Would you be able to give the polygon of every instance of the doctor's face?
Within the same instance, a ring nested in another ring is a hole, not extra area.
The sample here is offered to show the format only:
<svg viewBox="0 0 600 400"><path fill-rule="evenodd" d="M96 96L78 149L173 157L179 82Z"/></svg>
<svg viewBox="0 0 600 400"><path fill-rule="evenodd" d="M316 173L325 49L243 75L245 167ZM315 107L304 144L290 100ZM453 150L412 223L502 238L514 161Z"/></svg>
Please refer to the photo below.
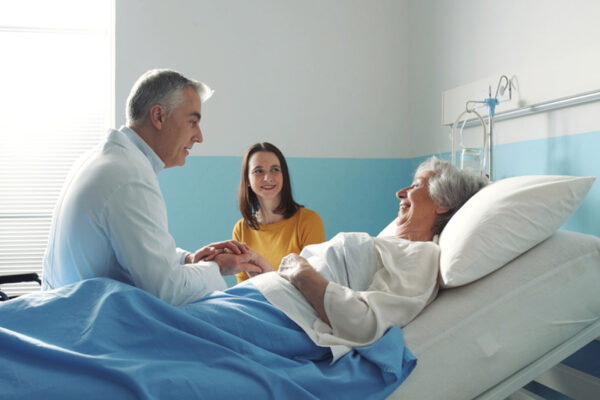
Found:
<svg viewBox="0 0 600 400"><path fill-rule="evenodd" d="M201 101L197 92L192 87L185 87L183 90L185 100L182 105L176 108L165 118L160 135L159 147L155 150L161 159L165 164L165 168L184 165L189 151L195 143L200 143L204 140L199 125L201 117Z"/></svg>

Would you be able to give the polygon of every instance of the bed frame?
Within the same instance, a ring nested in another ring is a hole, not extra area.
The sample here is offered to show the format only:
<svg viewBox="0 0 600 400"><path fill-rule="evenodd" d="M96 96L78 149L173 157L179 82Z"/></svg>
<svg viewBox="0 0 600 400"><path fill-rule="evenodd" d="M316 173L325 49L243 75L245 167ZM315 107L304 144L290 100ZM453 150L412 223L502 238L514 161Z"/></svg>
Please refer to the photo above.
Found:
<svg viewBox="0 0 600 400"><path fill-rule="evenodd" d="M559 363L564 359L600 336L600 239L594 236L565 231L559 231L548 239L491 274L469 285L440 291L438 298L404 329L406 343L420 361L408 379L388 398L406 400L428 399L459 400L463 399L492 400L508 399L515 400L541 398L522 387L534 380L575 399L597 399L600 392L600 379Z"/></svg>
<svg viewBox="0 0 600 400"><path fill-rule="evenodd" d="M600 379L560 363L564 359L571 355L595 339L600 341L600 320L561 344L519 371L475 398L477 400L492 400L499 399L522 400L538 400L543 398L522 387L532 381L535 381L560 393L577 400L597 400L600 393Z"/></svg>

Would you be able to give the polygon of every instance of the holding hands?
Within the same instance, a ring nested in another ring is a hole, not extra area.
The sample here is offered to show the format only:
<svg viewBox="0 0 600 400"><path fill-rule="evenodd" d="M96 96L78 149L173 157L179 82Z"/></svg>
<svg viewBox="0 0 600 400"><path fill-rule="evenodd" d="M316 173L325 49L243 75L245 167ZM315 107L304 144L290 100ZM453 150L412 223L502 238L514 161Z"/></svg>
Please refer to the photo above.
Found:
<svg viewBox="0 0 600 400"><path fill-rule="evenodd" d="M230 275L245 271L250 277L267 272L276 271L271 264L257 252L245 244L232 240L213 243L200 249L193 254L189 254L186 258L186 263L195 263L201 261L213 261L218 264L222 275ZM283 258L278 270L279 275L288 281L299 290L317 312L322 320L329 324L329 320L325 311L324 302L325 293L329 282L312 267L306 259L293 252Z"/></svg>
<svg viewBox="0 0 600 400"><path fill-rule="evenodd" d="M186 263L196 263L200 261L211 261L219 254L223 253L227 249L230 253L238 255L248 251L249 247L243 243L238 242L234 240L227 240L229 241L216 242L203 247L192 254L189 254L186 258Z"/></svg>
<svg viewBox="0 0 600 400"><path fill-rule="evenodd" d="M230 275L245 271L251 276L266 272L274 271L274 269L262 256L245 244L232 240L213 243L202 248L186 257L186 263L195 263L201 261L213 261L218 264L222 275Z"/></svg>

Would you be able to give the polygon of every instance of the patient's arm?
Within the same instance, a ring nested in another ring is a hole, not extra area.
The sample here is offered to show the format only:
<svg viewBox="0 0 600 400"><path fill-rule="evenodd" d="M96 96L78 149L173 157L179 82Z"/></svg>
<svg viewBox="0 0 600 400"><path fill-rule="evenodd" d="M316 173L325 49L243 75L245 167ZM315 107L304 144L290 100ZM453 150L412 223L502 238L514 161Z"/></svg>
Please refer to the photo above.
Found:
<svg viewBox="0 0 600 400"><path fill-rule="evenodd" d="M324 302L325 292L329 282L321 275L302 257L296 254L290 254L283 259L279 269L279 275L286 279L299 290L318 314L321 320L329 324L331 323L325 311Z"/></svg>
<svg viewBox="0 0 600 400"><path fill-rule="evenodd" d="M264 257L254 250L248 247L248 252L250 255L250 262L258 266L263 270L260 272L246 271L250 277L256 276L261 273L275 271L275 269Z"/></svg>

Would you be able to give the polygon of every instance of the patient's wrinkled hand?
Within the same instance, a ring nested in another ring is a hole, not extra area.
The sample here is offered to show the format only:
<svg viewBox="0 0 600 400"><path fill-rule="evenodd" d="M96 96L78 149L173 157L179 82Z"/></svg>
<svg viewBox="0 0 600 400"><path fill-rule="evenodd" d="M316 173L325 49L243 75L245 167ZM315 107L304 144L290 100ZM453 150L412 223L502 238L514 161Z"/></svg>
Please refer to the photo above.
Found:
<svg viewBox="0 0 600 400"><path fill-rule="evenodd" d="M295 253L291 253L283 258L279 267L278 271L279 275L290 282L295 285L294 282L301 278L303 274L311 273L311 270L314 271L314 268L310 265L306 259Z"/></svg>
<svg viewBox="0 0 600 400"><path fill-rule="evenodd" d="M283 258L278 271L279 275L290 282L295 287L299 290L319 315L319 316L326 324L331 324L325 310L324 301L325 294L329 281L322 276L310 265L306 259L296 254L290 254Z"/></svg>

